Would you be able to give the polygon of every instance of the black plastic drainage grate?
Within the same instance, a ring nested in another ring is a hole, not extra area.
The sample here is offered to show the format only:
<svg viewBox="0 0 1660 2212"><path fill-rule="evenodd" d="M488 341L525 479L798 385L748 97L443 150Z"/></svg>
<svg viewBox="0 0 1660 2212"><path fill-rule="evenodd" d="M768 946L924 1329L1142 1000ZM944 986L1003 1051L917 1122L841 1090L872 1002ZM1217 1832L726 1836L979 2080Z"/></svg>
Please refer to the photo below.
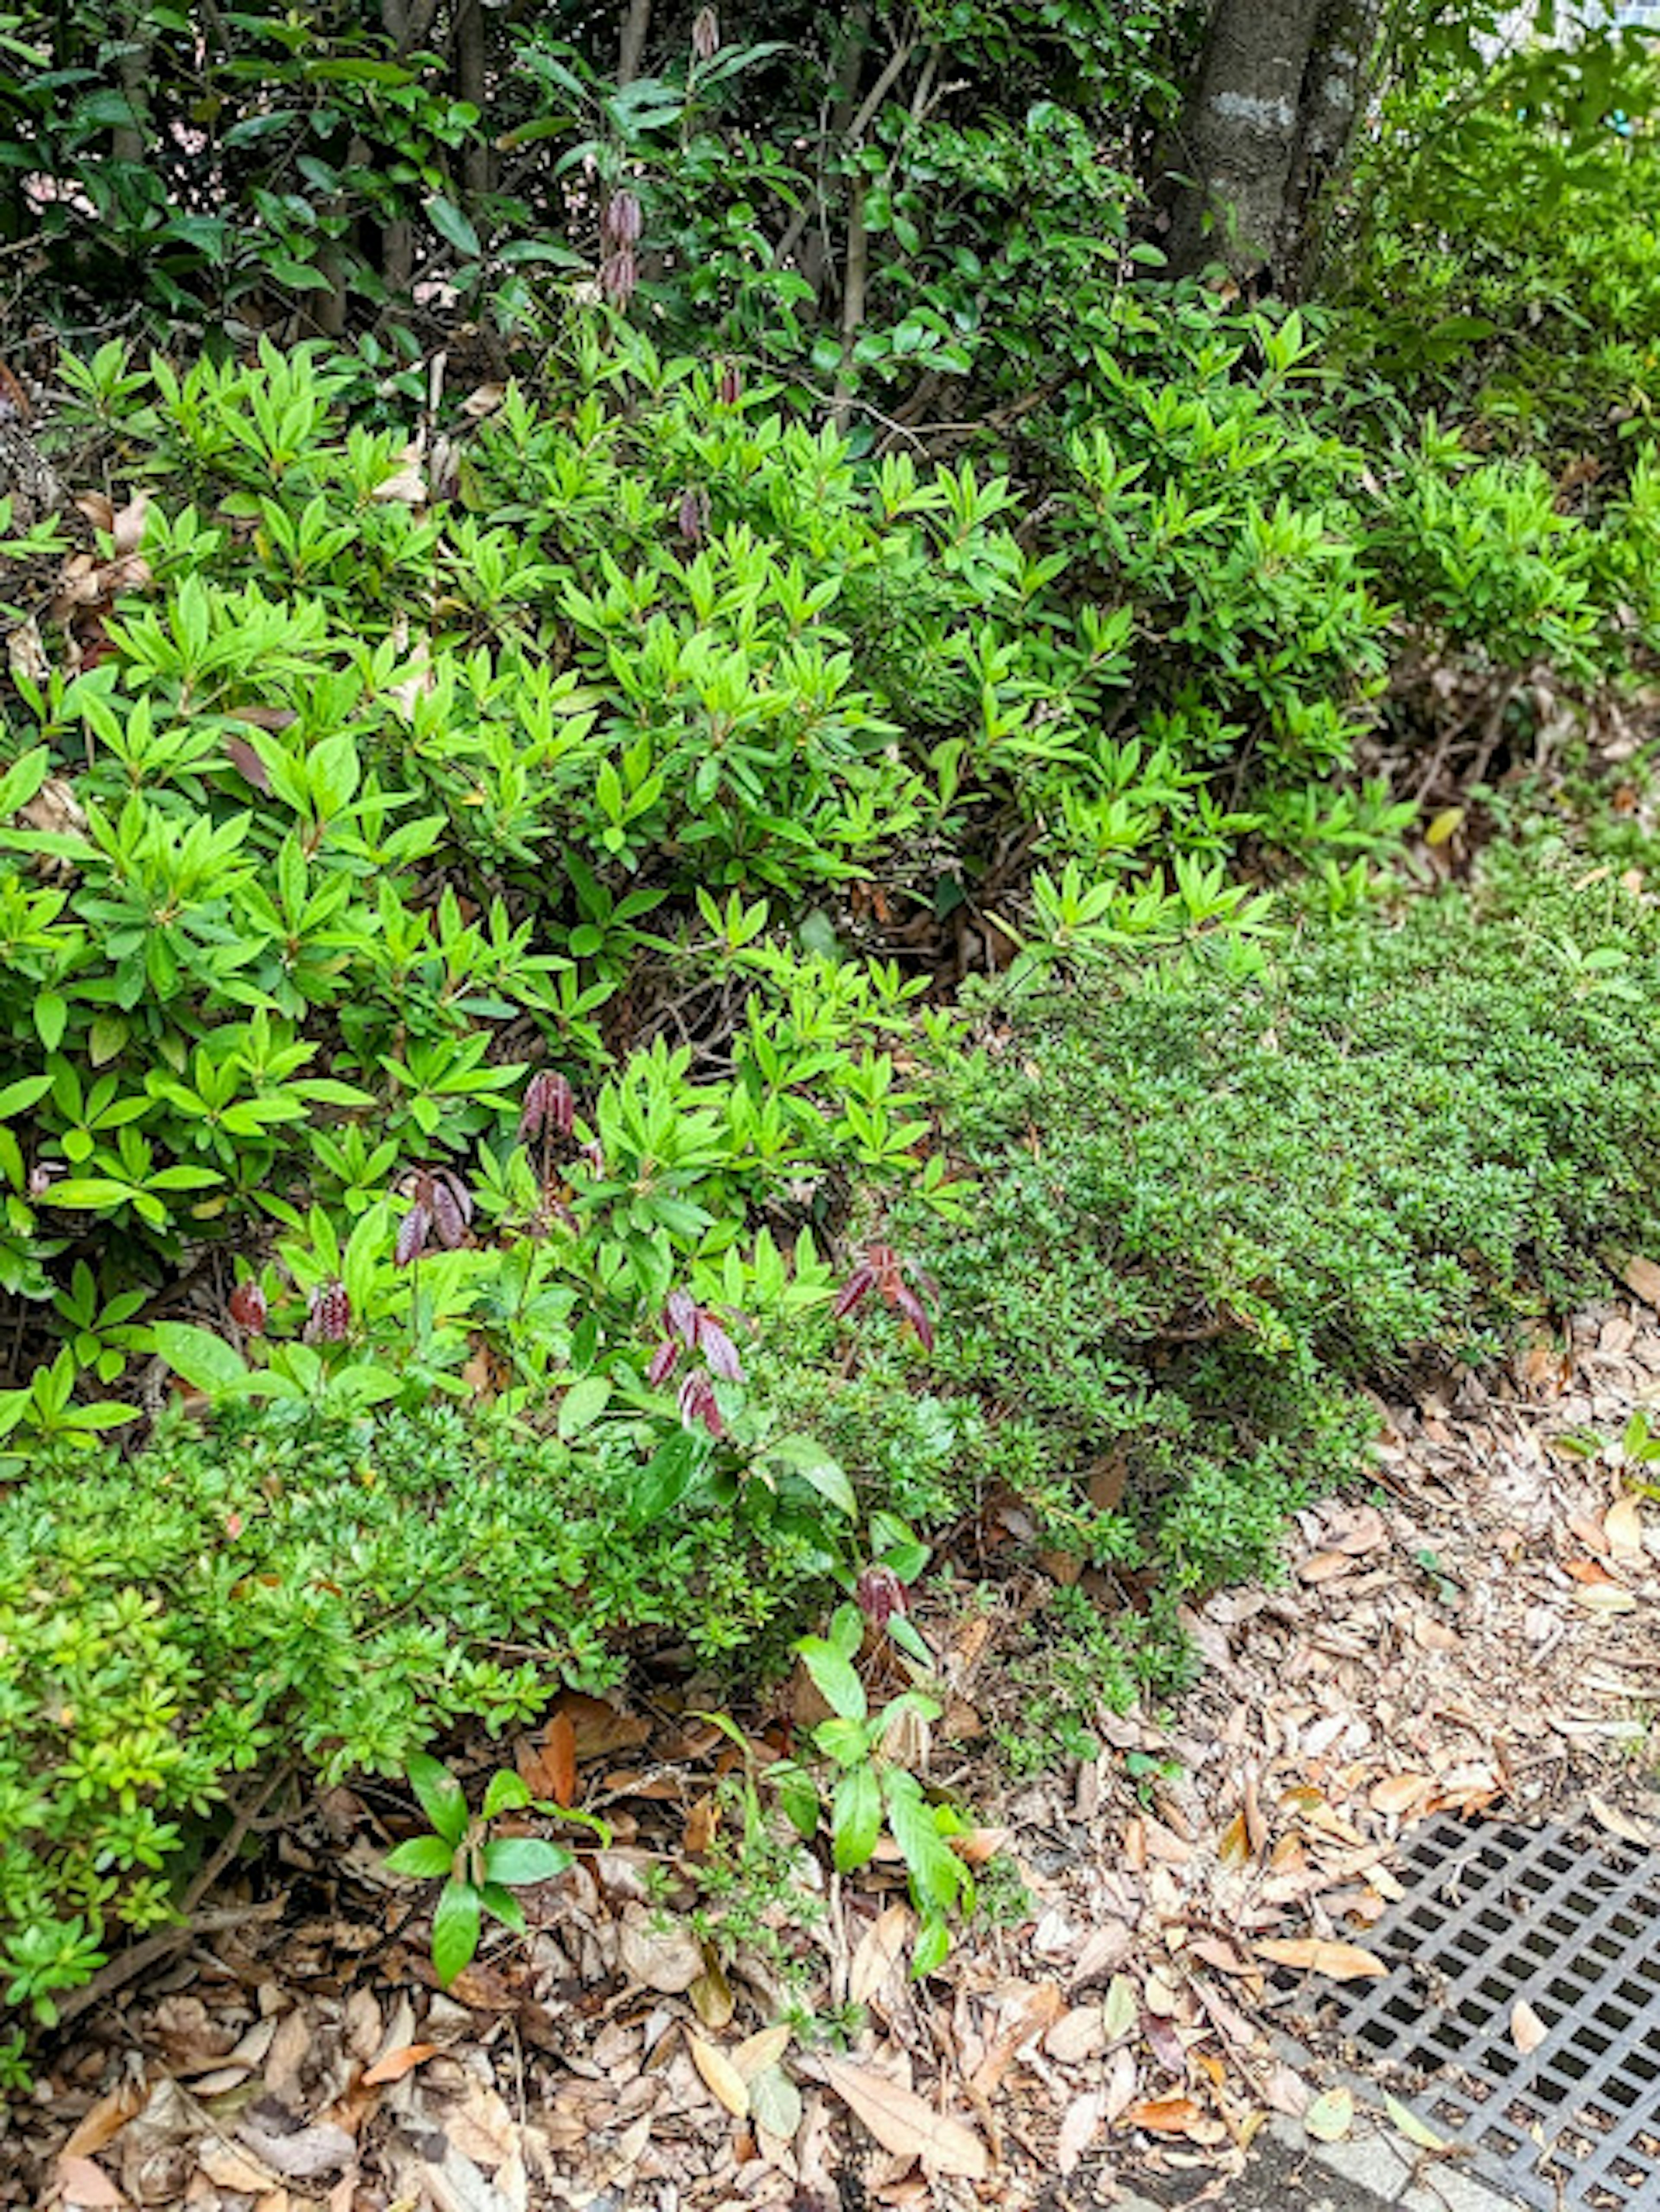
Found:
<svg viewBox="0 0 1660 2212"><path fill-rule="evenodd" d="M1534 1829L1439 1817L1412 1834L1395 1869L1408 1893L1377 1926L1367 1943L1394 1969L1387 1978L1332 1988L1336 2027L1441 2136L1469 2147L1471 2172L1548 2212L1570 2205L1605 2212L1653 2212L1660 2204L1660 1861L1645 1850L1567 1829ZM1525 2056L1513 2040L1512 2014L1524 1999L1548 2032L1541 2045Z"/></svg>

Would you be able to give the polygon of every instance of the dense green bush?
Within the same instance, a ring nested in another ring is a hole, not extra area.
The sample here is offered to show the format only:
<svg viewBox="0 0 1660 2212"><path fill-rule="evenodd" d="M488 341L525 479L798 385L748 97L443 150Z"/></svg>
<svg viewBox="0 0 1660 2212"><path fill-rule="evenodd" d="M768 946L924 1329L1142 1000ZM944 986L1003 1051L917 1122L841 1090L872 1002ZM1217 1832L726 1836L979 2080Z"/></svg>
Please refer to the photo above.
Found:
<svg viewBox="0 0 1660 2212"><path fill-rule="evenodd" d="M1596 1249L1608 1236L1651 1243L1660 1222L1660 1114L1651 1075L1660 919L1609 878L1578 890L1568 857L1542 848L1506 866L1479 891L1414 902L1398 920L1312 927L1247 962L1179 955L1142 971L1094 969L1088 988L995 1000L983 1017L987 1043L941 1066L931 1095L955 1164L979 1184L969 1217L942 1225L901 1202L890 1211L885 1234L938 1291L936 1354L921 1372L895 1321L866 1322L866 1364L851 1379L781 1374L769 1382L865 1481L929 1523L1012 1493L1044 1541L1150 1582L1150 1634L1128 1638L1133 1664L1167 1668L1171 1612L1183 1597L1269 1562L1286 1509L1316 1487L1363 1473L1372 1416L1354 1390L1430 1350L1474 1356L1518 1315L1560 1310L1596 1282ZM1125 1477L1123 1504L1104 1512L1090 1504L1086 1479L1104 1463Z"/></svg>
<svg viewBox="0 0 1660 2212"><path fill-rule="evenodd" d="M1660 156L1654 121L1660 81L1645 36L1602 33L1574 43L1525 49L1495 68L1482 61L1411 71L1384 102L1382 128L1360 155L1354 232L1335 241L1329 258L1333 287L1350 322L1348 358L1363 377L1382 374L1415 406L1478 417L1487 437L1511 448L1567 456L1595 454L1616 470L1621 441L1648 426L1660 329L1660 256L1651 218Z"/></svg>
<svg viewBox="0 0 1660 2212"><path fill-rule="evenodd" d="M496 1733L533 1715L562 1682L602 1689L656 1636L715 1666L772 1651L855 1555L857 1530L836 1503L845 1488L821 1453L751 1426L749 1444L713 1447L695 1485L642 1486L642 1422L611 1416L538 1438L447 1409L362 1421L320 1417L302 1407L222 1416L205 1437L170 1421L135 1467L108 1460L35 1473L0 1504L0 1996L50 2020L52 1993L83 1983L119 1932L165 1920L215 1808L241 1771L296 1755L327 1778L358 1769L394 1774L436 1729L466 1717ZM667 1510L689 1493L699 1510Z"/></svg>
<svg viewBox="0 0 1660 2212"><path fill-rule="evenodd" d="M1152 942L1236 896L1196 865L1256 830L1317 848L1362 840L1319 780L1342 767L1383 658L1381 617L1337 491L1353 458L1275 395L1302 343L1296 327L1213 331L1188 390L1117 375L1122 459L1105 428L1074 440L1054 524L1035 544L1006 478L963 464L860 463L835 434L604 324L555 365L567 380L556 405L509 387L471 434L424 451L353 423L339 403L348 371L314 348L256 363L136 366L118 345L67 365L71 426L130 484L155 488L142 519L106 517L90 595L72 600L40 672L16 655L0 807L0 1014L17 1042L2 1093L0 1289L33 1310L40 1374L2 1417L21 1431L64 1435L119 1418L121 1396L98 1398L149 1353L179 1352L144 1332L153 1304L187 1278L197 1318L221 1326L237 1273L258 1276L273 1334L305 1324L310 1303L337 1277L382 1372L351 1388L454 1389L481 1336L530 1390L559 1370L548 1333L510 1327L529 1283L626 1336L678 1277L749 1309L754 1287L733 1250L769 1212L791 1228L833 1175L915 1175L941 1186L893 1053L925 978L891 959L900 943L844 887L873 880L889 918L943 917L976 896L993 854L1047 844L1087 865L999 920L1064 946L1086 908L1090 927ZM393 1265L397 1213L420 1177L453 1178L477 1212L479 1232L409 1273ZM533 1072L570 1086L566 1128L532 1141L523 1124ZM54 559L65 525L41 524L11 549L18 562ZM549 1231L523 1282L498 1277L516 1237ZM290 1381L328 1382L327 1361L285 1352ZM1214 469L1217 495L1194 508L1186 473ZM1251 330L1268 349L1268 375L1252 380Z"/></svg>

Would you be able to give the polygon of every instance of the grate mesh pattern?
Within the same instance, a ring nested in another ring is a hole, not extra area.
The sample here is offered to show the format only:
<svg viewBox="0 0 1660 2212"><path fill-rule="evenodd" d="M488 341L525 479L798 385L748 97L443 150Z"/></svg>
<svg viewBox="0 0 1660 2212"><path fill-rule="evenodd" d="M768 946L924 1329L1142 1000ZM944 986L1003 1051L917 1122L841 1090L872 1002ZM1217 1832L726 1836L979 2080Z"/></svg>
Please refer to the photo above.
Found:
<svg viewBox="0 0 1660 2212"><path fill-rule="evenodd" d="M1408 1838L1395 1870L1408 1893L1377 1925L1369 1943L1393 1968L1388 1978L1332 1988L1336 2025L1370 2065L1389 2072L1397 2094L1442 2136L1469 2147L1473 2172L1532 2205L1608 2212L1653 2212L1660 2204L1660 1863L1651 1852L1575 1832L1489 1823L1475 1827L1444 1815ZM1512 2008L1523 1998L1548 2031L1541 2045L1525 2056L1511 2039Z"/></svg>

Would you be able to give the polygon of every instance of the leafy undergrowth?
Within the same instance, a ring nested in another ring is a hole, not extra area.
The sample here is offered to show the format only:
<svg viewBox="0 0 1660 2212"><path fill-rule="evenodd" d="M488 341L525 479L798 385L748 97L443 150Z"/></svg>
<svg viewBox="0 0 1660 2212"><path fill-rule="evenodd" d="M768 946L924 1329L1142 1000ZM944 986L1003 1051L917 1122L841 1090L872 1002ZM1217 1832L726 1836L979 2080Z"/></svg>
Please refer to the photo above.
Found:
<svg viewBox="0 0 1660 2212"><path fill-rule="evenodd" d="M614 1375L566 1382L555 1434L441 1405L367 1419L292 1404L222 1409L205 1434L173 1413L142 1458L42 1468L0 1503L6 1741L0 1836L12 2000L44 1999L94 1972L116 1925L153 1925L236 1771L289 1753L329 1776L400 1770L425 1739L463 1721L519 1728L564 1684L602 1690L641 1667L666 1680L700 1668L712 1694L781 1662L794 1630L882 1558L915 1576L936 1542L934 1617L1037 1553L1073 1585L1051 1613L1027 1723L1006 1746L1018 1765L1077 1735L1096 1705L1174 1687L1188 1665L1177 1612L1224 1582L1269 1568L1289 1510L1364 1473L1376 1413L1359 1389L1430 1347L1475 1354L1513 1322L1574 1297L1604 1239L1645 1242L1660 1166L1660 1116L1650 1073L1660 921L1608 871L1577 885L1571 856L1545 848L1507 861L1478 890L1408 902L1400 919L1307 927L1273 950L1201 949L1149 970L1098 970L1086 988L1026 996L1017 980L988 995L976 1050L940 1049L926 1094L957 1180L975 1177L975 1200L954 1224L919 1198L895 1200L851 1275L751 1326L675 1294L653 1371L698 1360L708 1395L665 1443L654 1401ZM859 1583L873 1633L906 1603L889 1573Z"/></svg>

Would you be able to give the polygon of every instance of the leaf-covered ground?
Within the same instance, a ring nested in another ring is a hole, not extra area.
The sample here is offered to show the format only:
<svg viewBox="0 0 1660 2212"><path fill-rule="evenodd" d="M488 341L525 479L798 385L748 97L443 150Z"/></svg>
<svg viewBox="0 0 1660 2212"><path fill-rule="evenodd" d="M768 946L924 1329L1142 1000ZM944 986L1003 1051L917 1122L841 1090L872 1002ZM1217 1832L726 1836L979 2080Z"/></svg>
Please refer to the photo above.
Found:
<svg viewBox="0 0 1660 2212"><path fill-rule="evenodd" d="M154 1940L137 1972L76 2012L1 2154L0 2203L262 2212L722 2206L1098 2206L1121 2185L1237 2173L1268 2114L1307 2115L1331 2077L1288 2067L1270 2038L1286 2027L1320 2045L1316 1970L1375 1972L1367 1936L1396 1891L1390 1863L1401 1835L1438 1809L1536 1819L1577 1811L1618 1835L1660 1836L1651 1717L1660 1689L1660 1506L1627 1423L1660 1395L1660 1273L1636 1260L1618 1297L1495 1373L1444 1372L1385 1406L1374 1492L1301 1516L1282 1583L1221 1592L1191 1624L1208 1667L1173 1711L1103 1719L1100 1756L994 1800L987 1732L1017 1692L1003 1667L1013 1617L1041 1615L1055 1590L1040 1574L1006 1584L1006 1615L933 1620L953 1694L928 1756L988 1813L968 1851L1019 1869L991 1885L1004 1902L921 1986L903 1972L910 1917L897 1867L823 1891L808 1943L810 2007L852 2031L839 2050L788 2020L763 1924L721 1962L698 1941L689 1911L713 1843L728 1741L695 1714L573 1698L513 1753L538 1789L569 1787L611 1824L612 1843L529 1898L532 1935L498 1939L447 1996L434 1987L423 1892L381 1872L383 1850L410 1822L398 1799L340 1790L291 1814L280 1792L246 1809L258 1854L201 1899L193 1932ZM1363 2094L1346 2128L1389 2125ZM763 1749L781 1717L749 1717ZM759 1918L787 1929L781 1896Z"/></svg>

